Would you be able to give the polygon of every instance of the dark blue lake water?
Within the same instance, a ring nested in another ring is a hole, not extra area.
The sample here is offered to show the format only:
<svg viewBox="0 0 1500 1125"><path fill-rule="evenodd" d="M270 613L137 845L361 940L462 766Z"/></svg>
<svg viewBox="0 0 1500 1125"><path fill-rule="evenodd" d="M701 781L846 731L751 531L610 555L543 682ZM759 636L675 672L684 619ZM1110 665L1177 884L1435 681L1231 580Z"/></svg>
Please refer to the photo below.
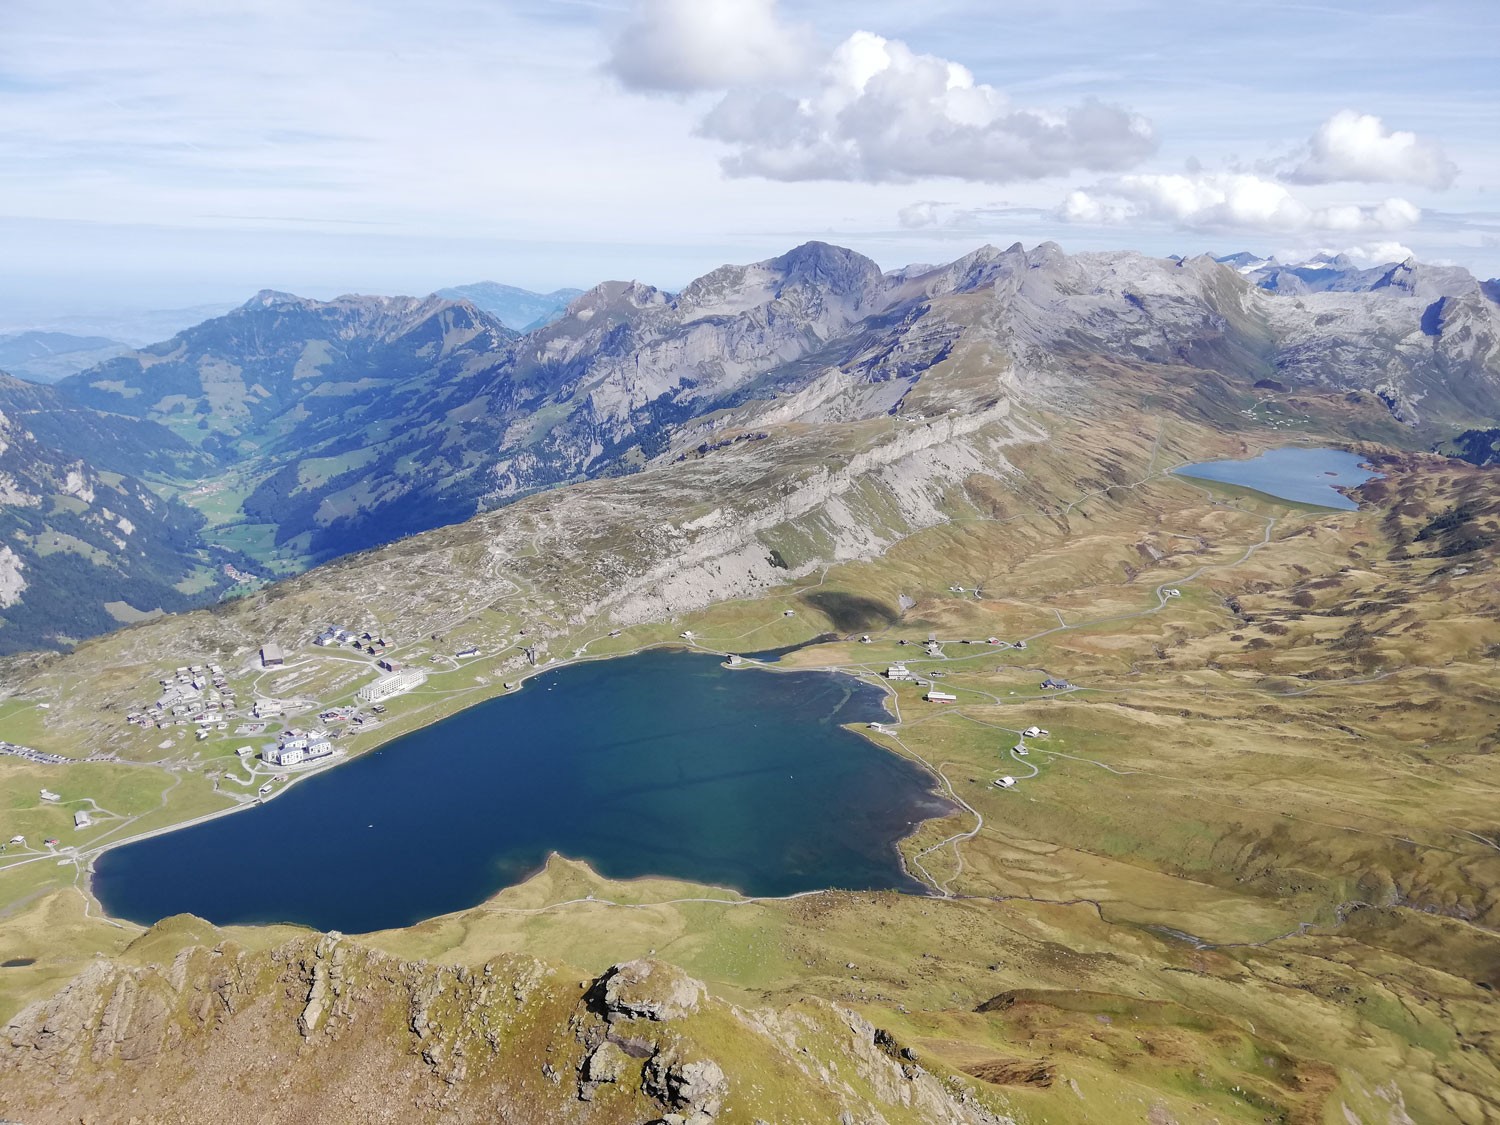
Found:
<svg viewBox="0 0 1500 1125"><path fill-rule="evenodd" d="M552 851L583 860L608 877L672 876L769 896L819 888L924 890L900 866L895 844L919 821L947 810L924 771L838 725L886 718L879 689L835 673L725 670L712 655L653 650L631 657L574 666L535 677L516 695L493 699L295 786L264 806L110 851L98 859L93 889L111 914L145 924L186 911L220 924L290 922L354 933L394 927L470 906L534 873Z"/></svg>
<svg viewBox="0 0 1500 1125"><path fill-rule="evenodd" d="M1335 486L1351 488L1379 475L1358 467L1363 459L1357 454L1327 448L1284 448L1269 451L1251 459L1208 462L1190 465L1174 470L1179 475L1244 486L1278 498L1336 509L1355 510L1359 505L1336 490Z"/></svg>

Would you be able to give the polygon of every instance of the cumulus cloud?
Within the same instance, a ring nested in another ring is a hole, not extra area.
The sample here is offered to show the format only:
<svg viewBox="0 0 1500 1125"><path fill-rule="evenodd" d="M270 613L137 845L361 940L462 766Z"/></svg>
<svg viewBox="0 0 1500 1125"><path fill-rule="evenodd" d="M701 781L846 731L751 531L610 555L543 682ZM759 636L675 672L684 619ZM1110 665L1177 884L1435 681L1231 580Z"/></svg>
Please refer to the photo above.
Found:
<svg viewBox="0 0 1500 1125"><path fill-rule="evenodd" d="M1058 211L1064 221L1089 224L1116 224L1137 221L1158 221L1193 230L1366 233L1392 232L1410 227L1421 218L1420 209L1405 199L1391 198L1375 205L1349 204L1313 207L1294 196L1284 185L1247 173L1209 173L1193 175L1147 174L1118 176L1093 187L1071 191Z"/></svg>
<svg viewBox="0 0 1500 1125"><path fill-rule="evenodd" d="M1322 124L1301 152L1299 161L1285 172L1285 178L1294 183L1319 184L1339 182L1404 183L1438 189L1448 189L1459 171L1440 146L1411 132L1390 130L1379 117L1344 109Z"/></svg>
<svg viewBox="0 0 1500 1125"><path fill-rule="evenodd" d="M783 21L776 0L642 0L613 44L607 68L626 85L637 90L683 92L776 84L797 79L816 67L815 40L809 28Z"/></svg>
<svg viewBox="0 0 1500 1125"><path fill-rule="evenodd" d="M833 52L811 92L731 90L703 121L699 132L735 149L723 162L728 174L786 181L826 180L900 183L935 176L994 183L1042 178L1078 169L1100 172L1130 167L1156 150L1157 140L1149 121L1126 110L1092 100L1058 111L1015 107L996 87L976 82L971 71L957 63L912 51L905 43L858 31Z"/></svg>
<svg viewBox="0 0 1500 1125"><path fill-rule="evenodd" d="M901 208L896 215L899 223L903 229L919 229L938 226L947 222L951 214L951 204L940 201L918 201Z"/></svg>
<svg viewBox="0 0 1500 1125"><path fill-rule="evenodd" d="M1157 149L1153 127L1143 117L1093 99L1059 110L1015 107L1001 90L981 82L964 66L865 31L857 31L831 51L819 47L811 30L784 20L775 0L637 0L631 19L614 43L607 68L628 87L643 91L722 92L720 101L702 120L696 132L731 148L721 163L729 175L795 182L817 180L902 183L935 176L994 183L1036 179L1072 171L1111 172L1130 168Z"/></svg>

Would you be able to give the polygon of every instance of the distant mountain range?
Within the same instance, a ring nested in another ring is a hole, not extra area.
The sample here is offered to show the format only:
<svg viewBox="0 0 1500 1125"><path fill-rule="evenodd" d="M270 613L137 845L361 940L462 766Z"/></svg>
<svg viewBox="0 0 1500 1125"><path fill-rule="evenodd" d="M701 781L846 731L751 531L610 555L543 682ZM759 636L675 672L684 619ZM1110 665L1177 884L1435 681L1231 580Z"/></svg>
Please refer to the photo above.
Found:
<svg viewBox="0 0 1500 1125"><path fill-rule="evenodd" d="M49 484L69 463L147 483L163 502L161 537L188 563L160 579L209 597L224 588L213 566L279 575L469 516L559 483L634 472L660 463L685 428L732 416L740 423L830 426L903 413L907 396L929 370L964 359L1000 384L1064 381L1085 397L1113 390L1075 374L1104 362L1200 372L1205 405L1236 425L1227 387L1305 390L1377 399L1422 442L1500 422L1500 314L1495 287L1456 269L1405 262L1363 271L1342 260L1286 267L1254 257L1158 259L1132 253L1064 254L1057 246L982 248L950 264L886 272L857 253L815 241L763 262L721 267L674 294L635 282L607 282L567 301L568 291L526 297L551 303L542 326L519 334L472 298L347 296L323 302L271 291L160 342L108 359L27 400L8 382L0 408L35 439L32 461L52 467L26 487L37 511L78 506ZM0 649L61 640L25 624L24 593L1 612ZM50 562L27 529L17 573L36 590ZM483 290L492 310L521 290L486 285L443 292ZM172 599L143 597L130 604L143 611ZM504 313L516 321L532 310L513 301Z"/></svg>
<svg viewBox="0 0 1500 1125"><path fill-rule="evenodd" d="M1460 297L1482 290L1493 300L1500 296L1500 282L1482 282L1463 268L1425 265L1413 258L1363 268L1344 254L1320 254L1301 262L1283 264L1272 258L1261 258L1248 251L1214 259L1232 267L1260 288L1283 295L1297 295L1326 292L1375 292L1390 288L1401 290L1414 297L1432 300L1445 296Z"/></svg>
<svg viewBox="0 0 1500 1125"><path fill-rule="evenodd" d="M563 288L544 294L489 281L475 283L438 290L436 295L450 299L468 301L513 331L526 332L541 328L561 316L570 302L583 294L583 290Z"/></svg>
<svg viewBox="0 0 1500 1125"><path fill-rule="evenodd" d="M47 384L86 369L130 350L130 344L100 336L77 336L65 333L33 330L16 334L0 335L0 370L32 382Z"/></svg>

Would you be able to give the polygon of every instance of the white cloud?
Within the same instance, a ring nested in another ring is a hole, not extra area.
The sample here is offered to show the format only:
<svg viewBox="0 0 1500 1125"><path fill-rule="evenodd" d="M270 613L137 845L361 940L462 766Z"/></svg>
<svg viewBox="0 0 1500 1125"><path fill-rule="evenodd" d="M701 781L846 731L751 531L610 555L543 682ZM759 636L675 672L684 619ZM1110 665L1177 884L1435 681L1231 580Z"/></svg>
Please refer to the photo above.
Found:
<svg viewBox="0 0 1500 1125"><path fill-rule="evenodd" d="M1091 99L1059 111L1013 107L1002 90L975 81L972 72L958 63L912 51L906 44L861 31L850 36L827 60L814 90L800 92L731 90L701 123L700 134L727 143L735 150L722 161L729 175L788 181L826 180L898 183L937 177L994 183L1036 179L1080 169L1098 172L1130 168L1157 148L1155 133L1145 118Z"/></svg>
<svg viewBox="0 0 1500 1125"><path fill-rule="evenodd" d="M1397 231L1414 225L1421 217L1420 209L1405 199L1391 198L1374 205L1348 204L1314 207L1297 198L1282 184L1245 173L1209 173L1196 175L1142 174L1116 177L1094 187L1072 191L1061 205L1058 216L1068 222L1088 224L1116 224L1138 221L1156 221L1191 230L1241 230L1265 232L1331 232L1358 234Z"/></svg>
<svg viewBox="0 0 1500 1125"><path fill-rule="evenodd" d="M781 83L806 74L814 64L814 39L808 27L786 23L779 14L776 0L641 0L631 19L613 43L607 69L629 87L641 90L684 92Z"/></svg>
<svg viewBox="0 0 1500 1125"><path fill-rule="evenodd" d="M1450 188L1459 170L1436 143L1418 137L1414 132L1390 130L1379 117L1343 109L1321 125L1301 153L1300 161L1284 174L1291 183L1318 184L1341 182L1404 183L1438 189Z"/></svg>
<svg viewBox="0 0 1500 1125"><path fill-rule="evenodd" d="M1046 216L1048 212L1041 208L1023 208L1000 202L972 201L965 204L947 201L922 200L898 208L896 215L898 224L903 231L922 231L952 233L981 233L995 223L1009 223L1024 217Z"/></svg>
<svg viewBox="0 0 1500 1125"><path fill-rule="evenodd" d="M938 226L946 222L951 212L951 204L940 201L918 201L901 208L897 213L898 222L903 229L912 230Z"/></svg>

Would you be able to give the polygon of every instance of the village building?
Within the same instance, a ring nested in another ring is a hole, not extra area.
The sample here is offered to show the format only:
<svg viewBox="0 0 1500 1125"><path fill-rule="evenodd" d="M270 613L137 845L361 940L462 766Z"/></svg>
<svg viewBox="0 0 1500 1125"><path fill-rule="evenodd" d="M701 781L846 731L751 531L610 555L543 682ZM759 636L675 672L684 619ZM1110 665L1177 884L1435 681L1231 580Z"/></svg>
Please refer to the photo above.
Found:
<svg viewBox="0 0 1500 1125"><path fill-rule="evenodd" d="M273 642L263 646L260 651L261 665L266 669L284 666L285 656L280 646Z"/></svg>
<svg viewBox="0 0 1500 1125"><path fill-rule="evenodd" d="M277 744L268 745L262 749L261 757L268 764L280 767L292 767L330 756L335 752L333 745L328 739L317 736L304 736L288 738Z"/></svg>
<svg viewBox="0 0 1500 1125"><path fill-rule="evenodd" d="M426 681L426 672L419 669L409 669L385 675L361 688L358 693L360 699L369 703L382 701L415 689Z"/></svg>

